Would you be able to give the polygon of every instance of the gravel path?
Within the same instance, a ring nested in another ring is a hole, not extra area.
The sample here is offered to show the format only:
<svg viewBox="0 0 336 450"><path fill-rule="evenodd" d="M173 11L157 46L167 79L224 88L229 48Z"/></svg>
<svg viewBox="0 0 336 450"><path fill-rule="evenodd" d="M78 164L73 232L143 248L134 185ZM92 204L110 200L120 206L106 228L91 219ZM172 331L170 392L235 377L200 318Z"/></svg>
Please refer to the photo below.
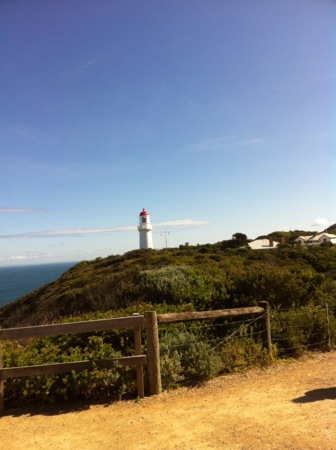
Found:
<svg viewBox="0 0 336 450"><path fill-rule="evenodd" d="M310 355L295 361L280 362L265 370L252 370L247 373L220 377L207 383L201 387L191 389L183 388L139 401L119 402L109 405L74 406L73 411L59 411L55 407L27 412L16 410L7 411L5 416L0 419L1 448L9 450L30 449L76 450L133 449L254 449L336 450L336 351L328 353Z"/></svg>

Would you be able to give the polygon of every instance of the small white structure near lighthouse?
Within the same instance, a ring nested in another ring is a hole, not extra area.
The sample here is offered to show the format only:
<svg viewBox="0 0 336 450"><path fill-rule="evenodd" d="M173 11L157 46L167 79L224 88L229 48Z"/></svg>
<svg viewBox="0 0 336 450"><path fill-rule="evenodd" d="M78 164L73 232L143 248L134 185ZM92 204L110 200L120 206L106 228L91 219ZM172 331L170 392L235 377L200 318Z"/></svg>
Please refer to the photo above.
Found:
<svg viewBox="0 0 336 450"><path fill-rule="evenodd" d="M139 217L139 224L138 228L140 240L140 249L146 249L153 248L152 231L152 226L150 223L150 216L148 212L144 209L140 212Z"/></svg>

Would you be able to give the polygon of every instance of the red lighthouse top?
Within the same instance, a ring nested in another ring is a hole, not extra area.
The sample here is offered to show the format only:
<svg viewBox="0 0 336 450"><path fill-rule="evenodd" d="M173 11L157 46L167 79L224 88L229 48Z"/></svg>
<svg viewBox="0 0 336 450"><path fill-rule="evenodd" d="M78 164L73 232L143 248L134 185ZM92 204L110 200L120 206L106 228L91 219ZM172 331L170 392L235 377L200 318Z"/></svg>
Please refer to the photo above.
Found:
<svg viewBox="0 0 336 450"><path fill-rule="evenodd" d="M144 209L140 212L140 216L146 216L150 214L143 208Z"/></svg>

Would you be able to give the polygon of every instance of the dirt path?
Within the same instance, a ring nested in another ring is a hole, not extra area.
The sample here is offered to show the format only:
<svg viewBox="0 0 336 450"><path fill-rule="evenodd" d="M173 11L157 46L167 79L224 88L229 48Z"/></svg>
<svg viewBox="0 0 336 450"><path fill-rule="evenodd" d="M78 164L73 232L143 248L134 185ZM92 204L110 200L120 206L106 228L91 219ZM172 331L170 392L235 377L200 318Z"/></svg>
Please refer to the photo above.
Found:
<svg viewBox="0 0 336 450"><path fill-rule="evenodd" d="M108 406L93 405L67 413L48 409L30 414L15 410L9 411L0 420L1 448L9 450L20 449L86 450L99 449L271 449L292 449L299 450L336 449L336 352L308 356L298 361L279 363L266 370L253 370L248 373L221 377L195 389L181 389L137 402L119 402Z"/></svg>

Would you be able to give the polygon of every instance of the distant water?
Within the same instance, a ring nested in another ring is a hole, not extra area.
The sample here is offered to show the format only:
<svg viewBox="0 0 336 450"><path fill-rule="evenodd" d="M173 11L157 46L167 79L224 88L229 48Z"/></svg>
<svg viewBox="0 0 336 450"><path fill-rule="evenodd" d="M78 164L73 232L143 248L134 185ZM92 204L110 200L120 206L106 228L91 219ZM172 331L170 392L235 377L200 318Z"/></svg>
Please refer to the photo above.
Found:
<svg viewBox="0 0 336 450"><path fill-rule="evenodd" d="M0 307L13 301L29 293L46 284L50 283L58 278L71 267L77 263L72 262L65 263L60 263L36 265L24 266L0 267Z"/></svg>

